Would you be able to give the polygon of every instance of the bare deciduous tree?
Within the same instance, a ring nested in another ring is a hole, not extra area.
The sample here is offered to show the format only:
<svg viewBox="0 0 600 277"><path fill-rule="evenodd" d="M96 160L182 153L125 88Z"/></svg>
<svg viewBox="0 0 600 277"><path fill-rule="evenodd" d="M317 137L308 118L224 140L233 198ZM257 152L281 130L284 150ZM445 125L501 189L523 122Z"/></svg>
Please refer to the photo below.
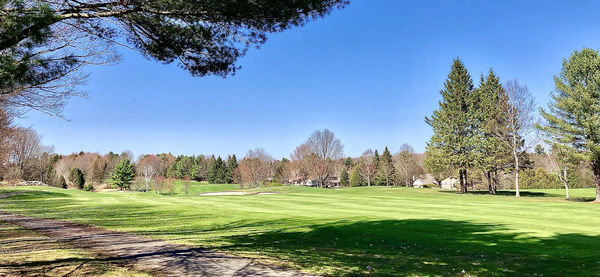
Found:
<svg viewBox="0 0 600 277"><path fill-rule="evenodd" d="M553 170L557 173L559 180L563 185L565 189L565 199L569 200L570 198L568 182L569 172L572 172L575 168L578 162L579 162L575 153L571 153L572 149L563 145L557 143L553 143L551 151L546 151L546 155L547 155Z"/></svg>
<svg viewBox="0 0 600 277"><path fill-rule="evenodd" d="M257 186L261 183L269 178L272 178L274 171L273 164L274 166L274 159L262 148L257 148L249 151L239 165L238 168L241 178L241 186L246 185L252 185Z"/></svg>
<svg viewBox="0 0 600 277"><path fill-rule="evenodd" d="M145 155L139 157L137 165L138 169L138 173L139 173L143 176L146 188L146 192L148 192L150 188L151 183L156 176L160 173L161 160L157 156L153 155Z"/></svg>
<svg viewBox="0 0 600 277"><path fill-rule="evenodd" d="M21 170L25 170L26 162L31 159L42 153L41 136L36 131L30 128L24 128L20 127L15 129L10 139L10 153L9 162L14 165Z"/></svg>
<svg viewBox="0 0 600 277"><path fill-rule="evenodd" d="M334 174L336 161L343 157L343 146L339 139L335 138L334 133L327 129L322 130L316 130L308 139L305 143L310 157L310 172L311 178L316 179L321 187L325 187L328 178Z"/></svg>
<svg viewBox="0 0 600 277"><path fill-rule="evenodd" d="M302 182L306 181L309 177L312 171L311 166L316 164L316 155L311 153L308 145L304 143L296 147L291 155L292 166L293 170L292 174L294 178L300 179L301 183Z"/></svg>
<svg viewBox="0 0 600 277"><path fill-rule="evenodd" d="M0 175L3 174L4 169L8 167L9 162L10 140L11 135L12 137L13 130L11 118L9 114L7 113L0 106Z"/></svg>
<svg viewBox="0 0 600 277"><path fill-rule="evenodd" d="M371 181L375 173L375 165L374 154L372 150L371 149L367 149L367 150L363 152L361 158L361 162L363 169L361 172L365 181L367 181L367 185L369 186L371 185Z"/></svg>
<svg viewBox="0 0 600 277"><path fill-rule="evenodd" d="M407 186L412 186L415 177L423 173L423 169L419 166L414 155L414 148L408 144L404 144L400 147L400 151L396 154L394 158L395 164L396 169L398 173L398 178L402 185Z"/></svg>
<svg viewBox="0 0 600 277"><path fill-rule="evenodd" d="M528 147L526 140L534 130L534 114L536 105L532 96L527 87L519 84L517 80L507 82L504 88L508 96L508 105L506 110L508 121L509 136L507 137L512 151L514 167L515 167L515 187L516 191L515 196L520 197L519 184L519 175L522 166L521 161L522 152Z"/></svg>

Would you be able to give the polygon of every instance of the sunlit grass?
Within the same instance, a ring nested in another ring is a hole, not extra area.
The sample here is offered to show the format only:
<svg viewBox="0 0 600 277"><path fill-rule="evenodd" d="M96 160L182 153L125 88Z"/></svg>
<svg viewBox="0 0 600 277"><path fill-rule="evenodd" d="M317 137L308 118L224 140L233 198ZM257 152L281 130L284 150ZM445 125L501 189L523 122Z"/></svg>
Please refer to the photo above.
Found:
<svg viewBox="0 0 600 277"><path fill-rule="evenodd" d="M33 191L0 200L0 209L33 216L53 218L92 224L115 230L126 231L241 255L255 257L320 274L341 275L365 274L398 275L442 275L457 274L465 270L466 274L486 276L493 275L580 275L596 276L600 270L600 205L577 201L564 201L563 190L547 190L524 193L524 197L516 198L509 195L461 194L429 189L373 187L367 188L327 189L296 187L277 187L251 190L275 191L281 194L233 196L195 196L202 192L240 189L235 185L213 185L194 183L187 198L179 184L175 195L157 195L153 193L127 192L88 192L47 188L15 188ZM572 195L585 200L594 196L594 189L573 190Z"/></svg>

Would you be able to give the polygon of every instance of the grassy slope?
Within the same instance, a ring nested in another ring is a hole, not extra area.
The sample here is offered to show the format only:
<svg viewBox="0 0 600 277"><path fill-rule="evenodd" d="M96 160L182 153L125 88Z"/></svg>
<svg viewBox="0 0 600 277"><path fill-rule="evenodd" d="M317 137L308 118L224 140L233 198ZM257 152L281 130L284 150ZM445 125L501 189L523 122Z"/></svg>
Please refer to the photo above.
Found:
<svg viewBox="0 0 600 277"><path fill-rule="evenodd" d="M271 195L230 196L192 196L199 192L237 189L232 185L209 186L195 183L188 198L181 194L165 196L148 193L116 192L99 193L43 188L22 188L36 191L0 200L0 209L34 216L62 219L79 222L212 248L237 254L281 261L288 265L323 274L340 275L362 274L372 270L372 274L423 275L441 275L458 274L463 270L470 275L583 275L596 276L600 270L600 206L584 202L568 202L561 199L562 190L537 191L519 199L509 196L467 195L423 189L374 187L331 190L312 188L282 187L266 189L286 193ZM593 190L583 189L572 192L577 197L593 197Z"/></svg>

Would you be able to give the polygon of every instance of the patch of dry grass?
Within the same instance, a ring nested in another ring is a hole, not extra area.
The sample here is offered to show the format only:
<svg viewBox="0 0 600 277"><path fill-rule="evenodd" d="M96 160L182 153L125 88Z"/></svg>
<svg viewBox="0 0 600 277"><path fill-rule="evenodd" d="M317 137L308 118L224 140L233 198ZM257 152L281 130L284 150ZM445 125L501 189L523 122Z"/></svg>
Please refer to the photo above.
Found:
<svg viewBox="0 0 600 277"><path fill-rule="evenodd" d="M72 248L66 244L47 237L41 234L27 230L15 225L0 221L0 276L112 276L130 276L134 277L149 276L143 273L131 270L116 264L94 259L81 250Z"/></svg>

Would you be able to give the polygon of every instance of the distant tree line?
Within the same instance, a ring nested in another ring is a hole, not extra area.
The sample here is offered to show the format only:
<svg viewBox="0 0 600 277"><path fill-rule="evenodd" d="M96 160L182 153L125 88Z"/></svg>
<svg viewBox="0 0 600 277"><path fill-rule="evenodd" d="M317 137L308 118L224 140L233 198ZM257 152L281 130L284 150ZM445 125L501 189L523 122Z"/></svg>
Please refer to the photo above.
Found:
<svg viewBox="0 0 600 277"><path fill-rule="evenodd" d="M395 155L386 146L380 156L379 150L366 149L360 157L351 158L344 155L344 145L329 129L315 131L291 153L290 158L275 159L262 148L251 149L239 162L235 155L230 155L225 159L213 155L175 156L170 153L142 155L135 161L132 152L99 154L82 152L69 155L53 155L53 148L41 144L41 136L33 129L14 126L11 119L16 115L0 104L0 175L3 181L35 180L59 187L93 189L93 185L110 184L122 189L130 189L132 184L141 185L135 188L148 191L168 179L180 179L221 183L237 183L244 187L285 184L326 187L383 185L388 186L411 186L415 179L427 173L439 180L451 176L457 176L462 193L483 183L492 195L500 188L515 188L517 197L521 188L564 188L569 199L569 187L596 187L596 200L600 201L600 94L600 56L596 50L584 48L564 60L561 72L555 79L556 88L547 109L539 109L542 120L537 121L536 107L527 87L514 80L503 84L493 70L480 77L476 88L467 69L459 59L455 59L441 93L442 98L437 109L424 121L432 127L434 134L428 142L424 155L416 154L410 145L403 145Z"/></svg>

